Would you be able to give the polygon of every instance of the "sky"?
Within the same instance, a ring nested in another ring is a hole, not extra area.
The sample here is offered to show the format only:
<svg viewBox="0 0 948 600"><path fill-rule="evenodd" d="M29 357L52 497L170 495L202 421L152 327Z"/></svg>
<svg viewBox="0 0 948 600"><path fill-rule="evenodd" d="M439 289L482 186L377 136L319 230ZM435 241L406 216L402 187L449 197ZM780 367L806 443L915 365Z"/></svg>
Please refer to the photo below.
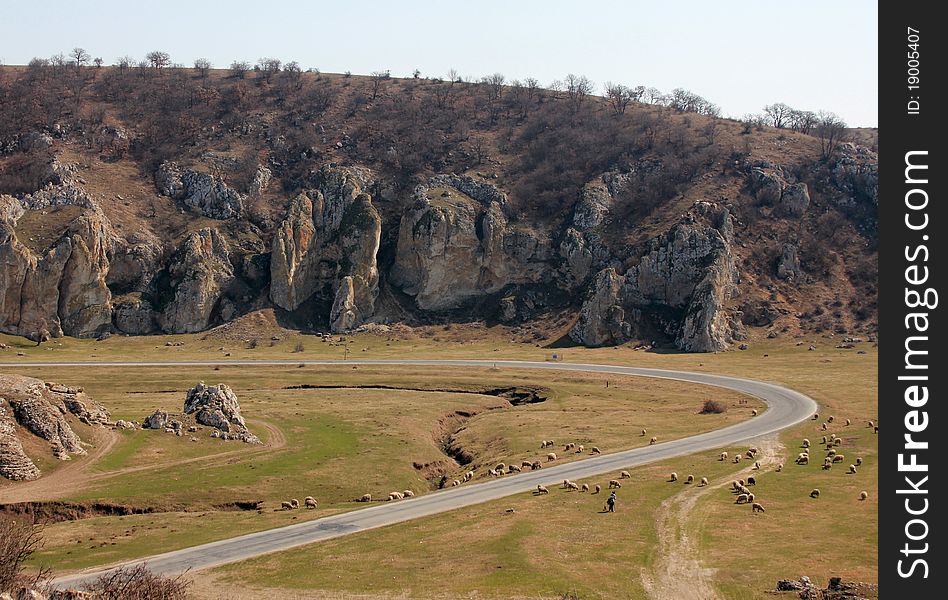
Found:
<svg viewBox="0 0 948 600"><path fill-rule="evenodd" d="M229 1L169 0L148 3L123 0L3 2L0 26L0 59L5 64L24 64L34 57L47 57L79 46L110 64L123 54L142 59L151 50L166 50L175 62L190 66L196 58L208 58L215 67L225 67L235 60L255 61L270 56L327 72L369 73L389 69L395 76L408 76L417 68L423 76L442 77L451 69L475 79L499 71L509 80L533 77L545 85L570 73L590 77L602 92L605 81L662 89L686 88L719 105L726 117L759 112L766 103L783 102L798 109L834 111L852 126L877 126L878 5L875 0L719 0L715 1L669 0L445 0Z"/></svg>

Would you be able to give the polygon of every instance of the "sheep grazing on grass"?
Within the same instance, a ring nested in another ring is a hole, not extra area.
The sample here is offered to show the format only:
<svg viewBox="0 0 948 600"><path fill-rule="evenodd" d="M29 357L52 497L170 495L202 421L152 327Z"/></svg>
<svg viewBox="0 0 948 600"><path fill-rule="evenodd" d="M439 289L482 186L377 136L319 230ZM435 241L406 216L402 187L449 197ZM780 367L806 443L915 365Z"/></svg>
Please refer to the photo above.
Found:
<svg viewBox="0 0 948 600"><path fill-rule="evenodd" d="M847 418L845 424L846 426L850 426L851 424L851 419Z"/></svg>
<svg viewBox="0 0 948 600"><path fill-rule="evenodd" d="M507 465L502 462L497 464L494 468L495 471L500 472L504 471L505 470Z"/></svg>
<svg viewBox="0 0 948 600"><path fill-rule="evenodd" d="M541 449L547 448L548 447L552 447L554 442L551 440L542 440L541 443Z"/></svg>
<svg viewBox="0 0 948 600"><path fill-rule="evenodd" d="M584 453L585 450L584 445L579 445L577 448L576 453Z"/></svg>
<svg viewBox="0 0 948 600"><path fill-rule="evenodd" d="M588 484L584 483L581 487L581 492L589 492L590 488Z"/></svg>
<svg viewBox="0 0 948 600"><path fill-rule="evenodd" d="M572 443L567 443L564 447L564 452L568 451L574 447L576 445Z"/></svg>
<svg viewBox="0 0 948 600"><path fill-rule="evenodd" d="M832 468L832 464L827 462L826 462L822 465L822 469L825 470L829 470Z"/></svg>
<svg viewBox="0 0 948 600"><path fill-rule="evenodd" d="M313 509L317 508L317 501L311 496L307 496L304 500L304 504L307 509Z"/></svg>
<svg viewBox="0 0 948 600"><path fill-rule="evenodd" d="M391 501L399 500L404 498L404 495L400 492L391 492L388 497L388 500Z"/></svg>
<svg viewBox="0 0 948 600"><path fill-rule="evenodd" d="M753 468L754 470L758 470L760 469L760 465L759 461L755 461Z"/></svg>
<svg viewBox="0 0 948 600"><path fill-rule="evenodd" d="M869 428L873 428L875 426L874 421L870 420L868 422L868 426Z"/></svg>
<svg viewBox="0 0 948 600"><path fill-rule="evenodd" d="M742 486L739 487L737 491L740 493L747 494L751 494L750 490L746 487L742 485Z"/></svg>
<svg viewBox="0 0 948 600"><path fill-rule="evenodd" d="M755 454L750 450L748 450L745 454L746 458L750 459L754 458Z"/></svg>
<svg viewBox="0 0 948 600"><path fill-rule="evenodd" d="M669 481L672 482L674 482L678 480L678 475L676 472L672 472L670 475Z"/></svg>
<svg viewBox="0 0 948 600"><path fill-rule="evenodd" d="M738 504L743 504L747 502L749 497L749 495L745 493L740 493L736 498L735 503Z"/></svg>
<svg viewBox="0 0 948 600"><path fill-rule="evenodd" d="M643 436L644 437L647 433L647 431L644 427L641 431L641 436Z"/></svg>
<svg viewBox="0 0 948 600"><path fill-rule="evenodd" d="M463 477L462 478L464 482L469 481L473 479L475 475L473 470L465 473Z"/></svg>
<svg viewBox="0 0 948 600"><path fill-rule="evenodd" d="M719 461L723 461L727 459L728 457L728 452L724 451L725 452L721 452L719 456Z"/></svg>
<svg viewBox="0 0 948 600"><path fill-rule="evenodd" d="M804 448L808 448L810 447L810 443L809 439L805 438L804 438L802 442L802 447ZM823 443L825 443L825 436L824 439Z"/></svg>
<svg viewBox="0 0 948 600"><path fill-rule="evenodd" d="M597 483L594 487L594 494L597 494L601 492L601 486L598 484Z"/></svg>
<svg viewBox="0 0 948 600"><path fill-rule="evenodd" d="M601 452L599 448L595 446L591 448L591 454L601 454Z"/></svg>
<svg viewBox="0 0 948 600"><path fill-rule="evenodd" d="M523 460L521 463L521 467L524 468L529 468L532 466L533 462L528 460Z"/></svg>
<svg viewBox="0 0 948 600"><path fill-rule="evenodd" d="M813 498L819 498L820 496L820 490L815 488L810 492L810 497Z"/></svg>
<svg viewBox="0 0 948 600"><path fill-rule="evenodd" d="M879 430L879 427L877 426L876 425L873 429L873 433L877 434Z"/></svg>
<svg viewBox="0 0 948 600"><path fill-rule="evenodd" d="M624 470L622 471L620 471L620 479L629 478L631 478L631 476L629 472Z"/></svg>
<svg viewBox="0 0 948 600"><path fill-rule="evenodd" d="M745 481L744 479L739 479L738 481L738 485L740 486L744 486L746 482Z"/></svg>
<svg viewBox="0 0 948 600"><path fill-rule="evenodd" d="M621 483L617 480L614 479L609 481L609 486L608 484L609 489L617 488L621 488L622 487Z"/></svg>
<svg viewBox="0 0 948 600"><path fill-rule="evenodd" d="M759 450L757 447L750 447L748 451L752 453L754 455L758 454Z"/></svg>
<svg viewBox="0 0 948 600"><path fill-rule="evenodd" d="M371 502L372 498L372 494L364 494L356 501L361 502Z"/></svg>
<svg viewBox="0 0 948 600"><path fill-rule="evenodd" d="M540 461L534 461L530 466L531 470L538 470L542 468L542 465Z"/></svg>
<svg viewBox="0 0 948 600"><path fill-rule="evenodd" d="M548 453L547 457L547 461L550 462L554 461L558 458L557 457L556 453L550 452L552 453Z"/></svg>
<svg viewBox="0 0 948 600"><path fill-rule="evenodd" d="M489 469L487 473L489 477L494 477L498 476L498 475L497 471L493 469Z"/></svg>
<svg viewBox="0 0 948 600"><path fill-rule="evenodd" d="M564 479L562 483L562 486L564 489L569 487L569 484L572 483L569 479Z"/></svg>
<svg viewBox="0 0 948 600"><path fill-rule="evenodd" d="M570 481L567 486L567 491L572 490L578 491L580 489L578 485L574 482Z"/></svg>
<svg viewBox="0 0 948 600"><path fill-rule="evenodd" d="M828 423L832 423L835 419L836 418L832 415L830 415L827 420Z"/></svg>
<svg viewBox="0 0 948 600"><path fill-rule="evenodd" d="M823 422L821 425L821 430L825 431L826 429L827 431L827 423Z"/></svg>
<svg viewBox="0 0 948 600"><path fill-rule="evenodd" d="M862 458L861 457L857 457L855 463L857 466L861 466L862 462Z"/></svg>
<svg viewBox="0 0 948 600"><path fill-rule="evenodd" d="M861 491L859 495L859 499L862 501L866 500L868 497L868 493L865 491Z"/></svg>
<svg viewBox="0 0 948 600"><path fill-rule="evenodd" d="M838 454L833 457L833 463L840 463L844 461L845 456L841 454Z"/></svg>
<svg viewBox="0 0 948 600"><path fill-rule="evenodd" d="M655 444L658 440L659 439L655 436L654 436L650 438L650 445L651 445Z"/></svg>
<svg viewBox="0 0 948 600"><path fill-rule="evenodd" d="M521 467L516 465L510 464L507 469L509 474L510 473L514 473L514 472L518 473L522 471Z"/></svg>
<svg viewBox="0 0 948 600"><path fill-rule="evenodd" d="M807 465L808 463L808 455L802 454L798 456L795 462L799 465Z"/></svg>
<svg viewBox="0 0 948 600"><path fill-rule="evenodd" d="M752 504L752 511L755 513L762 512L760 513L766 512L762 504L755 502L753 503Z"/></svg>
<svg viewBox="0 0 948 600"><path fill-rule="evenodd" d="M822 436L821 444L823 445L827 444L827 436L823 435L825 436Z"/></svg>
<svg viewBox="0 0 948 600"><path fill-rule="evenodd" d="M461 485L461 481L459 480L453 480L451 484L451 487L456 487Z"/></svg>
<svg viewBox="0 0 948 600"><path fill-rule="evenodd" d="M753 502L755 501L755 496L753 493L747 492L748 499L747 501L752 503Z"/></svg>
<svg viewBox="0 0 948 600"><path fill-rule="evenodd" d="M747 479L746 485L750 486L751 485L756 485L756 480L753 476L749 476Z"/></svg>
<svg viewBox="0 0 948 600"><path fill-rule="evenodd" d="M741 455L735 455L733 461L734 464L736 464L740 462L741 460Z"/></svg>
<svg viewBox="0 0 948 600"><path fill-rule="evenodd" d="M837 438L833 441L833 445L836 446L840 446L842 442L842 438Z"/></svg>
<svg viewBox="0 0 948 600"><path fill-rule="evenodd" d="M739 489L742 484L737 481L732 481L731 485L734 490L735 490Z"/></svg>
<svg viewBox="0 0 948 600"><path fill-rule="evenodd" d="M293 507L290 501L282 501L281 504L281 510L291 510Z"/></svg>
<svg viewBox="0 0 948 600"><path fill-rule="evenodd" d="M752 416L757 416L758 414L758 410L753 408L751 412Z"/></svg>
<svg viewBox="0 0 948 600"><path fill-rule="evenodd" d="M827 456L830 457L831 457L837 454L837 450L834 449L836 448L830 448L827 452Z"/></svg>
<svg viewBox="0 0 948 600"><path fill-rule="evenodd" d="M694 479L695 479L693 475L690 474L686 477L685 484L690 484L694 483Z"/></svg>
<svg viewBox="0 0 948 600"><path fill-rule="evenodd" d="M707 477L702 477L699 484L699 487L701 487L709 485L709 482Z"/></svg>
<svg viewBox="0 0 948 600"><path fill-rule="evenodd" d="M776 468L775 471L777 472L781 472L783 468L783 463L779 463Z"/></svg>
<svg viewBox="0 0 948 600"><path fill-rule="evenodd" d="M298 499L292 499L291 498L290 503L293 509L299 509L300 507L300 503Z"/></svg>
<svg viewBox="0 0 948 600"><path fill-rule="evenodd" d="M857 472L857 468L856 465L852 464L850 464L849 467L849 474L854 474Z"/></svg>
<svg viewBox="0 0 948 600"><path fill-rule="evenodd" d="M818 413L814 413L813 417L812 415L812 420L816 421L817 420L819 419L819 415Z"/></svg>
<svg viewBox="0 0 948 600"><path fill-rule="evenodd" d="M549 494L549 491L545 486L541 485L537 485L537 489L536 494Z"/></svg>
<svg viewBox="0 0 948 600"><path fill-rule="evenodd" d="M834 433L830 435L829 441L834 443L837 438L837 435Z"/></svg>
<svg viewBox="0 0 948 600"><path fill-rule="evenodd" d="M415 495L413 491L409 489L407 489L402 492L404 497L408 498L416 496Z"/></svg>

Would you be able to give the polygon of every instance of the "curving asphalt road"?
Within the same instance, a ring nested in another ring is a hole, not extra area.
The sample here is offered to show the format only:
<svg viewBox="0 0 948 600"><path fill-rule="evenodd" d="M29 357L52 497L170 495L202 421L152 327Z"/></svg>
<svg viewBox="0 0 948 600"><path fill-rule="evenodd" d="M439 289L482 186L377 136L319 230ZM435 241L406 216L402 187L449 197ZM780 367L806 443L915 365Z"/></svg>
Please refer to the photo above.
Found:
<svg viewBox="0 0 948 600"><path fill-rule="evenodd" d="M757 397L768 405L768 409L753 419L710 432L630 450L597 456L485 482L468 484L397 502L387 503L297 524L245 535L140 559L124 565L146 564L153 572L171 574L199 570L460 508L530 491L538 485L555 485L565 479L582 479L670 458L728 446L781 430L807 419L815 412L817 405L812 399L798 392L776 385L747 379L703 373L608 365L513 361L453 360L393 360L297 361L262 360L256 361L108 362L20 363L0 366L21 367L83 366L96 367L171 367L227 365L282 366L303 364L314 365L368 365L431 366L447 368L484 367L588 372L659 378L720 387ZM76 587L110 570L100 569L58 578L52 583L59 588Z"/></svg>

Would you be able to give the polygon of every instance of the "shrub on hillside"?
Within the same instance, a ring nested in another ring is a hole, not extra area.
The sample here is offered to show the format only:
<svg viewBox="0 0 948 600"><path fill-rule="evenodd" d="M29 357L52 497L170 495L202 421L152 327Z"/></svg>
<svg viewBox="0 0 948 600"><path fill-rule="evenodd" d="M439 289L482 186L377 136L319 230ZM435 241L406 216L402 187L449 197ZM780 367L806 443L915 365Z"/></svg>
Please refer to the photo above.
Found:
<svg viewBox="0 0 948 600"><path fill-rule="evenodd" d="M716 400L706 400L703 405L700 414L720 414L726 412L727 408L723 402Z"/></svg>

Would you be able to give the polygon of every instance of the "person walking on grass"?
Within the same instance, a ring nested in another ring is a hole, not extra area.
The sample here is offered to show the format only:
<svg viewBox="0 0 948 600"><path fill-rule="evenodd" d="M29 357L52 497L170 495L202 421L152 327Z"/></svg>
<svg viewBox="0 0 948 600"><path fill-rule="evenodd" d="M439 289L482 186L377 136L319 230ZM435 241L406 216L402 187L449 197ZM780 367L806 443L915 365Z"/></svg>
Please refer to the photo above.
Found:
<svg viewBox="0 0 948 600"><path fill-rule="evenodd" d="M615 490L610 495L607 500L607 511L614 513L617 499Z"/></svg>

